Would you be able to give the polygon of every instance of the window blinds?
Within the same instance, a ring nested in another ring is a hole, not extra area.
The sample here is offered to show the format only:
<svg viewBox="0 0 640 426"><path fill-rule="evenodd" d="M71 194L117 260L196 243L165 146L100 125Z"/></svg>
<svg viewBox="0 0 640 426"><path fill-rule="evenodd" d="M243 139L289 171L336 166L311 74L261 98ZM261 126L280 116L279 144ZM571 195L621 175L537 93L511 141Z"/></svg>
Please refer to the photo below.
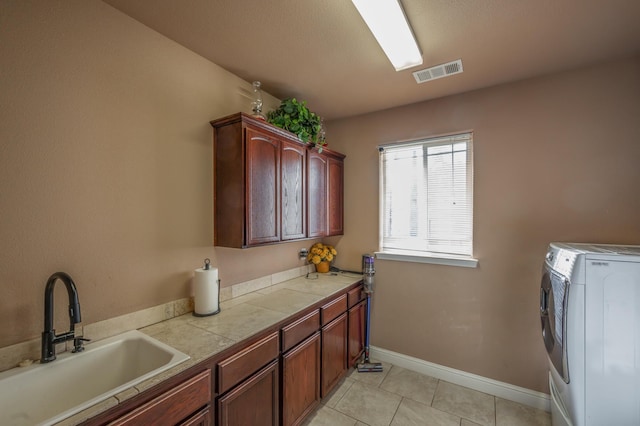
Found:
<svg viewBox="0 0 640 426"><path fill-rule="evenodd" d="M380 146L381 190L381 221L381 251L398 250L472 256L472 211L473 207L472 180L472 133L465 133L411 142Z"/></svg>

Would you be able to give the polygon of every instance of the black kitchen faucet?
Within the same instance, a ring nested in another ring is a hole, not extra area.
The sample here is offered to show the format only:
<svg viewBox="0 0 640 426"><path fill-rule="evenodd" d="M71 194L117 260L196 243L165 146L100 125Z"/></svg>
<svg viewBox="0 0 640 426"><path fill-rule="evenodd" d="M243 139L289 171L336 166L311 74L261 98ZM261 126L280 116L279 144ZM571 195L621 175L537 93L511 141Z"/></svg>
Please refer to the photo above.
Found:
<svg viewBox="0 0 640 426"><path fill-rule="evenodd" d="M73 352L79 352L84 349L83 342L89 340L75 335L75 324L81 323L81 316L80 307L77 290L74 282L70 276L63 272L56 272L50 276L47 282L45 290L45 307L44 330L42 334L42 356L40 362L44 363L52 361L56 359L55 345L70 340L74 340L74 347ZM61 280L65 285L69 298L69 308L70 330L57 336L53 327L53 321L54 287L57 280Z"/></svg>

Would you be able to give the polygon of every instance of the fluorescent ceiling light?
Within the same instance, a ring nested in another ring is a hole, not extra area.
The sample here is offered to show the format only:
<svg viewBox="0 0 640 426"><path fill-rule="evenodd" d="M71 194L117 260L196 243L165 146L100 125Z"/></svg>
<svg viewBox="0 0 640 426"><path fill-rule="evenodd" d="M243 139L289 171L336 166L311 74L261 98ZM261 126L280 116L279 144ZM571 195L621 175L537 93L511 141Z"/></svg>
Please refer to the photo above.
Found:
<svg viewBox="0 0 640 426"><path fill-rule="evenodd" d="M357 9L391 62L397 71L417 66L423 63L422 55L402 8L398 0L352 0Z"/></svg>

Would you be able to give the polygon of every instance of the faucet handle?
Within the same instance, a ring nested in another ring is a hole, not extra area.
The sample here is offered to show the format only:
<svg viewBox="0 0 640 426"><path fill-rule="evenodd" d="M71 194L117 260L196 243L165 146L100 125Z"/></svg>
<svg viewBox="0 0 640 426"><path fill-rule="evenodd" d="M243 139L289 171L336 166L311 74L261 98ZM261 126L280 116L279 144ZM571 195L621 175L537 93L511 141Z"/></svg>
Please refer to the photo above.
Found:
<svg viewBox="0 0 640 426"><path fill-rule="evenodd" d="M91 339L84 338L83 336L78 336L73 339L74 341L74 348L72 351L72 353L82 352L85 349L83 345L83 342L87 342L91 340Z"/></svg>

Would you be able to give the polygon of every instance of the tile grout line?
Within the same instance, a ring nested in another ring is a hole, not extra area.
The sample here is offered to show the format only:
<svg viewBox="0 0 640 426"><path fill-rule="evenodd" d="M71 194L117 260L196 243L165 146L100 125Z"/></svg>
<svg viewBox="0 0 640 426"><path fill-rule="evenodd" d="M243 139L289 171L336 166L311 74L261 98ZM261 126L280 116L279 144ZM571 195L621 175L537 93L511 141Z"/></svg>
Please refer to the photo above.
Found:
<svg viewBox="0 0 640 426"><path fill-rule="evenodd" d="M346 396L351 389L353 385L357 384L396 396L400 398L399 402L395 409L387 426L393 424L399 412L400 405L406 402L410 401L421 404L441 413L446 413L455 417L458 419L457 425L460 426L467 423L488 426L503 426L498 422L497 409L498 396L479 391L472 389L468 389L491 397L494 410L494 424L490 423L490 416L479 423L475 420L456 413L439 409L434 407L435 397L438 393L438 391L445 383L450 384L446 380L436 379L435 384L435 389L431 397L430 403L414 400L410 394L397 393L383 388L386 383L394 383L394 379L391 378L391 371L401 367L390 364L384 367L385 373L380 381L365 379L365 375L362 375L362 381L356 378L351 378L347 376L351 382L346 392L344 392L336 402L335 407L328 407L363 425L368 424L340 410L336 407ZM458 385L451 383L451 385L467 389L465 386ZM536 422L526 424L543 424ZM550 425L549 422L544 424Z"/></svg>
<svg viewBox="0 0 640 426"><path fill-rule="evenodd" d="M433 405L435 398L436 393L441 381L440 379L437 379L436 385L434 390L433 395L430 402L429 407L436 409Z"/></svg>
<svg viewBox="0 0 640 426"><path fill-rule="evenodd" d="M389 424L389 426L393 423L393 421L399 410L400 406L405 398L406 397L402 396L401 397L400 401L393 415Z"/></svg>
<svg viewBox="0 0 640 426"><path fill-rule="evenodd" d="M338 400L335 402L334 407L327 407L334 409L334 410L343 414L342 412L337 409L337 407L339 403L344 397L351 388L353 385L353 383L351 383L344 393L340 396ZM344 385L344 379L343 381L340 387ZM334 395L337 390L337 387L336 390L333 391ZM330 396L329 399L331 398Z"/></svg>
<svg viewBox="0 0 640 426"><path fill-rule="evenodd" d="M400 402L399 402L389 423L389 426L392 424L394 419L397 414L400 407L400 406L405 398L405 396L396 394L395 392L389 392L393 394L401 397ZM392 365L391 364L383 379L376 388L380 389L378 390L387 391L381 387L389 377L390 373L394 366Z"/></svg>

